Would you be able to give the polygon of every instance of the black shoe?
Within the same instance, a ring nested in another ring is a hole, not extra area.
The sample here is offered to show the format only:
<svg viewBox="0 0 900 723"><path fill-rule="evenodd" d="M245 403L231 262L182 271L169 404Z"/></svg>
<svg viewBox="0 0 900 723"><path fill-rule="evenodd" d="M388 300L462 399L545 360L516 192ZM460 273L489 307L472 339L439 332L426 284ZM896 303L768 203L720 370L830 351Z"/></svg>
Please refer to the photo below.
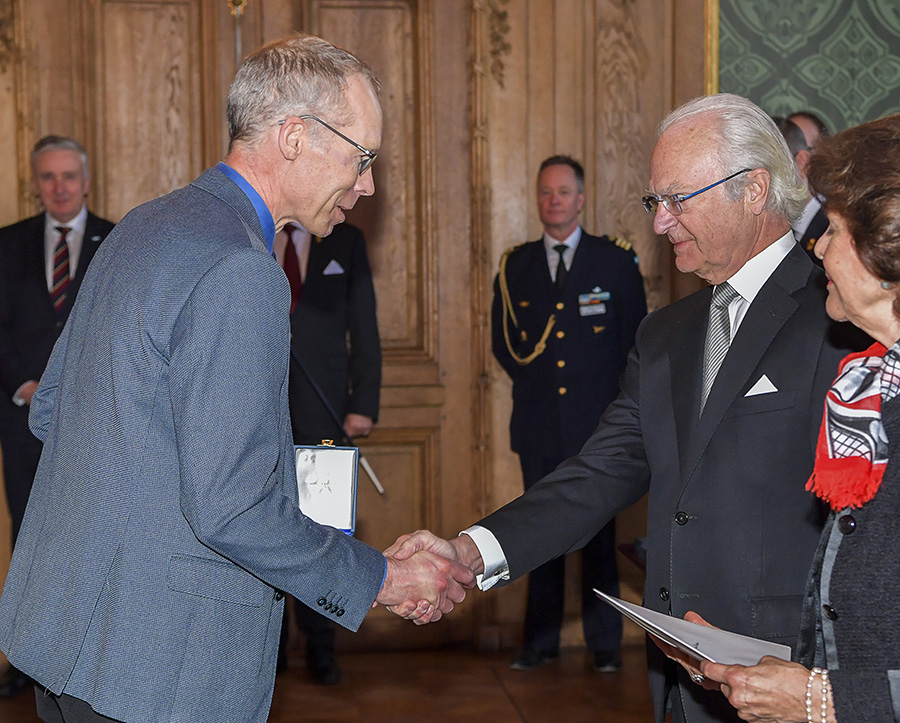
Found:
<svg viewBox="0 0 900 723"><path fill-rule="evenodd" d="M592 653L593 659L593 668L596 672L603 673L610 673L619 672L622 667L621 657L619 651L596 651Z"/></svg>
<svg viewBox="0 0 900 723"><path fill-rule="evenodd" d="M10 698L16 696L24 690L33 686L34 684L30 678L14 667L10 665L9 667L0 678L0 698Z"/></svg>
<svg viewBox="0 0 900 723"><path fill-rule="evenodd" d="M530 670L540 666L540 665L558 660L559 656L557 652L541 651L537 651L525 648L511 663L510 668L514 670Z"/></svg>
<svg viewBox="0 0 900 723"><path fill-rule="evenodd" d="M319 685L334 685L340 682L342 678L342 670L332 655L326 656L318 656L314 659L307 659L307 665L311 677L314 682Z"/></svg>

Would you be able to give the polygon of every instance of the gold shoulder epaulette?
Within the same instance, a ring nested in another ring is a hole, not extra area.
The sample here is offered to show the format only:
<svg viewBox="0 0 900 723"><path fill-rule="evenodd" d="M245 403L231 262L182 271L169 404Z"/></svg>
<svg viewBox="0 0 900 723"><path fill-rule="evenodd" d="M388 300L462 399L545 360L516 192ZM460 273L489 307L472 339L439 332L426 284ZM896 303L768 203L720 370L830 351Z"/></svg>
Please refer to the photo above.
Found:
<svg viewBox="0 0 900 723"><path fill-rule="evenodd" d="M523 247L528 243L526 241L525 243L521 243L510 247L504 250L501 256L501 260L507 258L513 253Z"/></svg>
<svg viewBox="0 0 900 723"><path fill-rule="evenodd" d="M632 250L632 245L627 239L620 237L614 236L610 239L615 243L615 245L628 251Z"/></svg>

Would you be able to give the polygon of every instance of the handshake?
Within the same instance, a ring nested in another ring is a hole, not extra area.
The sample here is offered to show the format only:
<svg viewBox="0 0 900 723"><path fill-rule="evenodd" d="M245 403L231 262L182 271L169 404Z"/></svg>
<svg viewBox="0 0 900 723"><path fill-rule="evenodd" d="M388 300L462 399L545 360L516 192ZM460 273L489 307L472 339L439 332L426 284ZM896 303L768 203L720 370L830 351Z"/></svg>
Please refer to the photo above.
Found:
<svg viewBox="0 0 900 723"><path fill-rule="evenodd" d="M475 575L483 572L483 561L477 547L468 535L462 535L450 541L437 537L426 530L400 536L384 553L387 561L387 571L383 585L372 606L382 604L396 614L419 625L437 621L465 598L465 590L475 586Z"/></svg>

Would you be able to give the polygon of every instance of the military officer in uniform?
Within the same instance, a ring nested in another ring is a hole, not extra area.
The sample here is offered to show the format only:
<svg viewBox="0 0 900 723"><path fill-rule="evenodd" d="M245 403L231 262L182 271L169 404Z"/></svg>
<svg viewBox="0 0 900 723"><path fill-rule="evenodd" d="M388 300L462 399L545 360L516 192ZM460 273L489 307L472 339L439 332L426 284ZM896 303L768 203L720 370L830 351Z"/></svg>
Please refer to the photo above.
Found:
<svg viewBox="0 0 900 723"><path fill-rule="evenodd" d="M606 407L618 394L619 380L638 325L646 313L645 293L635 254L625 240L588 235L581 229L578 218L585 202L583 166L568 156L554 156L542 162L537 181L537 206L544 229L543 238L513 248L504 253L495 282L492 315L493 353L513 381L513 409L510 425L511 447L519 456L526 489L580 450L596 426ZM582 619L586 643L593 656L593 667L600 672L617 671L621 666L619 650L622 632L621 616L594 596L593 586L618 596L613 521L582 550ZM557 658L564 603L564 559L558 557L530 574L523 649L511 664L512 669L527 670Z"/></svg>

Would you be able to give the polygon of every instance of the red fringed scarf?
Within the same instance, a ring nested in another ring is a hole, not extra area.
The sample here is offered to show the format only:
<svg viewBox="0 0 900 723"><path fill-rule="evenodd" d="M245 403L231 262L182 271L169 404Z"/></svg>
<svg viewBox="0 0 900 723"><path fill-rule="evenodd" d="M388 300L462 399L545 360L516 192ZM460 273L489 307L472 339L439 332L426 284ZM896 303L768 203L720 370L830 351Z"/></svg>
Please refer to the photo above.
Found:
<svg viewBox="0 0 900 723"><path fill-rule="evenodd" d="M865 351L849 355L842 360L836 380L826 394L824 415L817 446L814 469L806 488L825 501L836 511L849 507L858 508L873 498L880 486L887 461L887 438L881 419L883 357L887 349L877 342Z"/></svg>

